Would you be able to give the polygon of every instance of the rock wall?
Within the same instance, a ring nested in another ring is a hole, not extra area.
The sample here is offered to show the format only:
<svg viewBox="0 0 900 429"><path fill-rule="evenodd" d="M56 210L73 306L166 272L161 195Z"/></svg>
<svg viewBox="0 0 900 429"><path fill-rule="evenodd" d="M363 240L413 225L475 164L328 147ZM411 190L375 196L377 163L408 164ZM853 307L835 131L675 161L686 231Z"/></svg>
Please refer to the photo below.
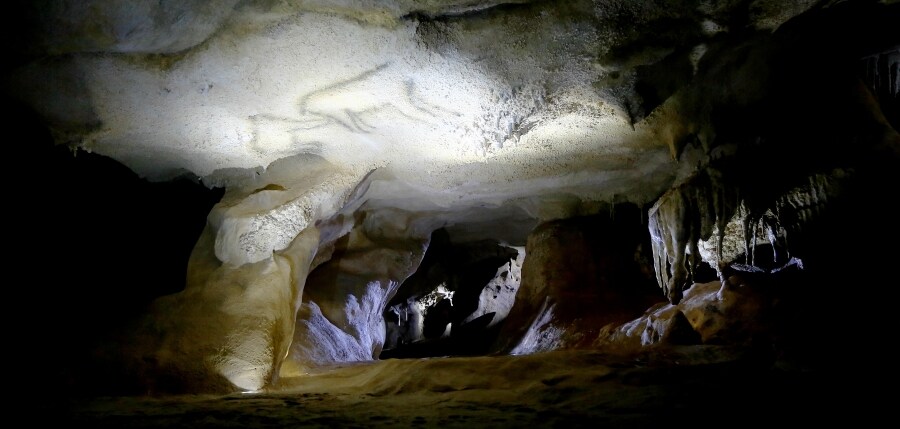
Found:
<svg viewBox="0 0 900 429"><path fill-rule="evenodd" d="M316 228L319 221L339 216L340 209L354 210L358 195L357 184L366 185L362 179L319 163L317 168L309 168L301 175L284 173L297 165L294 158L271 165L265 172L233 172L251 176L244 186L231 186L207 217L207 226L193 251L187 269L186 286L183 291L157 299L134 325L117 350L104 352L121 355L112 361L124 361L123 373L139 388L152 392L227 392L237 390L260 390L276 381L294 335L296 321L308 273L313 267L322 241L331 239L335 228Z"/></svg>
<svg viewBox="0 0 900 429"><path fill-rule="evenodd" d="M840 195L848 205L849 188L875 199L881 198L875 188L896 179L891 172L900 158L900 137L884 114L897 108L883 76L899 43L898 36L886 33L881 20L898 17L897 11L872 2L846 2L825 7L816 7L771 31L746 40L723 36L710 43L693 80L659 107L658 114L677 112L670 124L674 156L679 156L685 148L700 149L704 155L697 163L697 172L662 195L649 212L658 282L672 303L680 301L682 290L698 280L691 278L704 261L719 273L720 281L725 284L729 268L772 271L795 257L800 258L820 251L803 243L811 237L803 233ZM760 245L769 242L769 250Z"/></svg>
<svg viewBox="0 0 900 429"><path fill-rule="evenodd" d="M355 228L329 246L330 259L318 266L309 276L287 363L282 369L282 374L294 374L306 368L340 363L370 361L378 358L385 342L385 321L382 315L403 281L416 271L429 244L429 236L418 236L411 225L418 219L413 215L396 209L375 214L364 211L356 213Z"/></svg>
<svg viewBox="0 0 900 429"><path fill-rule="evenodd" d="M527 255L522 268L522 282L512 309L497 344L498 349L523 354L559 348L587 347L603 326L609 323L627 321L641 313L652 304L663 298L652 288L653 282L648 276L643 224L639 209L634 205L623 204L617 205L614 214L595 215L548 222L537 227L529 236L526 246Z"/></svg>
<svg viewBox="0 0 900 429"><path fill-rule="evenodd" d="M214 256L212 232L208 229L198 243L191 260L186 290L158 299L123 344L127 374L143 385L148 393L230 392L236 389L253 391L262 389L275 381L293 335L295 319L310 265L319 245L319 232L314 228L308 228L296 237L286 249L262 261L236 266L221 263Z"/></svg>

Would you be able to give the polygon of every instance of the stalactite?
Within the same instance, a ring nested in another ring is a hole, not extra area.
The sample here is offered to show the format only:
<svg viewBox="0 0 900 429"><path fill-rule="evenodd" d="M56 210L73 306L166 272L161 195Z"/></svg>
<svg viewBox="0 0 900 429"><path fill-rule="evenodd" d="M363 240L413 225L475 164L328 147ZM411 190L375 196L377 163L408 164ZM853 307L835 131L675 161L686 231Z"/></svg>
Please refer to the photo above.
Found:
<svg viewBox="0 0 900 429"><path fill-rule="evenodd" d="M753 228L752 223L752 217L747 212L746 208L742 203L739 215L742 220L742 228L744 248L744 261L748 266L752 266L754 262L753 259L753 250L755 247L755 234L752 233Z"/></svg>
<svg viewBox="0 0 900 429"><path fill-rule="evenodd" d="M737 207L732 202L737 200L732 188L724 185L721 173L708 167L684 183L663 195L649 211L649 225L652 241L657 280L671 302L676 303L681 299L682 291L695 274L702 260L699 248L699 241L707 239L717 230L717 254L721 255L725 226L732 217Z"/></svg>
<svg viewBox="0 0 900 429"><path fill-rule="evenodd" d="M735 268L749 271L774 272L783 266L794 265L802 268L802 261L794 257L789 248L787 238L800 232L805 224L822 212L830 197L839 193L838 186L848 173L842 170L809 176L804 184L789 191L772 201L751 205L747 200L739 198L737 189L727 184L718 170L707 168L663 195L647 212L657 282L672 303L680 302L683 289L690 285L700 264L706 262L715 269L724 285L726 268L731 264ZM723 251L723 244L726 239L726 227L731 220L741 224L741 239L744 255L744 264L734 265L733 254L726 258ZM772 246L772 260L765 264L757 258L756 249L765 242ZM699 242L708 240L715 237L715 257L708 253L705 261L700 254Z"/></svg>

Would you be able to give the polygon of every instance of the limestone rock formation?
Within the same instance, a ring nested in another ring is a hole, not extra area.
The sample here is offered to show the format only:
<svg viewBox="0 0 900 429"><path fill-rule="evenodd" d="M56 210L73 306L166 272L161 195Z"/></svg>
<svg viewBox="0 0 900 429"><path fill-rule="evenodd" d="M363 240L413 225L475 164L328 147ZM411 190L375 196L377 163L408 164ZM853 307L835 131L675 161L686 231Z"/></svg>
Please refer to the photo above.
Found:
<svg viewBox="0 0 900 429"><path fill-rule="evenodd" d="M871 289L892 284L886 272L897 259L887 205L900 198L900 80L900 4L879 0L816 1L418 0L202 1L43 0L14 3L8 12L11 50L3 69L4 103L11 108L13 200L24 213L14 226L22 269L41 274L40 295L16 299L58 319L39 321L24 348L42 356L35 374L63 366L46 348L52 333L90 313L85 332L103 326L104 305L138 311L97 354L105 381L127 380L131 392L227 392L266 389L314 367L376 359L382 355L532 353L560 348L616 347L632 349L658 344L771 342L802 357L817 356L828 336L806 322L838 300L849 320L868 320ZM144 198L118 181L124 168L148 183L186 181L211 192L197 219L203 229L180 281L158 286L136 280L176 246L137 234L157 219L119 201ZM42 296L72 298L67 271L82 264L46 265L79 253L93 265L74 277L101 290L133 291L140 299L74 305ZM120 163L79 184L66 166L100 157ZM859 351L873 348L872 329L835 332ZM146 259L142 268L118 268L110 252ZM30 182L38 175L65 190L64 199ZM431 353L399 347L430 341ZM116 221L84 220L107 210ZM30 151L36 144L63 150ZM854 358L849 354L826 354L836 360Z"/></svg>
<svg viewBox="0 0 900 429"><path fill-rule="evenodd" d="M386 326L383 314L403 281L415 272L428 246L429 237L410 236L406 230L410 225L404 222L386 223L367 221L367 212L362 211L354 228L331 245L329 259L317 267L308 278L287 363L282 368L282 373L288 375L296 372L303 368L351 362L363 362L377 359L385 342ZM394 211L387 214L396 220L403 219L416 220L408 214ZM398 225L404 230L388 229Z"/></svg>
<svg viewBox="0 0 900 429"><path fill-rule="evenodd" d="M522 266L522 282L505 328L506 332L501 341L519 343L501 344L500 348L518 354L557 349L583 347L589 344L603 326L610 323L622 323L638 315L660 298L652 289L652 281L647 277L642 254L644 229L640 221L639 208L622 204L614 215L596 215L549 222L538 226L529 237L526 247L527 256Z"/></svg>
<svg viewBox="0 0 900 429"><path fill-rule="evenodd" d="M261 389L275 381L291 342L296 316L309 268L318 246L318 230L308 227L284 250L261 261L237 266L223 264L214 257L211 231L205 232L192 257L186 289L182 292L163 297L156 301L126 342L129 352L126 356L129 373L151 392L162 393L193 391L228 392L236 388L253 391Z"/></svg>
<svg viewBox="0 0 900 429"><path fill-rule="evenodd" d="M691 285L685 292L684 298L679 304L663 303L657 304L640 317L620 325L609 324L595 340L595 345L601 349L618 352L634 351L642 348L663 345L694 344L752 345L756 343L774 347L779 334L776 329L776 311L779 311L777 291L773 291L772 285L732 276L723 293L719 281Z"/></svg>

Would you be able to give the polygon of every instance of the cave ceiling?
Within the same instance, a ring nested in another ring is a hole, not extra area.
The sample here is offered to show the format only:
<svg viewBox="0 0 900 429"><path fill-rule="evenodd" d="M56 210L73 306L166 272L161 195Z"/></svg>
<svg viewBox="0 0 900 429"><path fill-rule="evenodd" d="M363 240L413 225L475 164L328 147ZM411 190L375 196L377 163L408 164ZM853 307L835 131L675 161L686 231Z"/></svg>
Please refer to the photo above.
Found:
<svg viewBox="0 0 900 429"><path fill-rule="evenodd" d="M229 263L257 262L284 248L308 226L363 210L386 209L381 221L407 224L407 236L425 236L440 226L469 225L457 231L460 237L479 238L488 235L520 245L535 222L601 212L622 201L647 208L673 187L690 181L700 170L715 166L704 200L718 192L758 213L809 178L896 158L900 151L897 67L900 62L900 40L890 29L899 8L891 1L526 1L320 0L136 1L132 2L47 0L15 3L13 60L4 68L6 92L37 112L56 144L112 158L146 179L157 182L185 178L228 191L209 217L217 260ZM687 216L714 216L725 223L735 210L718 207ZM674 212L674 223L690 221Z"/></svg>
<svg viewBox="0 0 900 429"><path fill-rule="evenodd" d="M338 1L112 1L32 1L23 11L31 24L21 66L10 73L15 93L45 117L58 143L116 159L143 177L159 181L187 175L212 186L309 186L298 177L316 169L328 169L343 189L376 170L384 183L369 189L371 197L413 209L498 206L514 201L537 215L560 200L650 202L693 167L690 162L674 162L670 124L676 119L660 105L693 77L710 41L737 24L742 31L767 32L814 5L812 1L768 2L497 1L342 0ZM258 178L279 161L285 165L277 177Z"/></svg>

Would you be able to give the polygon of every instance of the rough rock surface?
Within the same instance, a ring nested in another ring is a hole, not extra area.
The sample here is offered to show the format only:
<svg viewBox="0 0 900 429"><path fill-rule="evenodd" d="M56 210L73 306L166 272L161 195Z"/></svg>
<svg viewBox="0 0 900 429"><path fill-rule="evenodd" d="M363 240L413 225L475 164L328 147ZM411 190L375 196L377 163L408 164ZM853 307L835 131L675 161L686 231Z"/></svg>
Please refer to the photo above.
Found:
<svg viewBox="0 0 900 429"><path fill-rule="evenodd" d="M589 216L549 222L538 226L529 237L526 246L527 255L522 268L522 282L498 345L500 349L518 354L557 349L588 346L605 324L629 321L662 297L652 290L653 281L646 276L647 270L641 252L644 228L637 207L623 205L613 214Z"/></svg>
<svg viewBox="0 0 900 429"><path fill-rule="evenodd" d="M196 247L189 266L189 277L184 291L157 299L136 326L131 328L121 350L112 350L108 353L121 353L126 365L125 374L134 378L134 384L145 388L147 393L179 393L188 391L228 392L237 389L254 391L261 389L277 380L279 370L289 348L308 270L318 247L319 233L315 228L307 228L285 249L262 261L236 266L221 263L214 257L211 231L207 230Z"/></svg>
<svg viewBox="0 0 900 429"><path fill-rule="evenodd" d="M408 224L401 222L394 224L405 230L390 229L391 224L366 222L367 212L362 212L354 228L329 247L330 259L315 268L308 277L290 353L281 371L283 375L292 375L305 368L342 363L371 361L378 358L385 343L386 327L383 315L389 302L406 279L415 272L428 246L429 237L407 236ZM396 219L410 219L409 215L395 211L388 214ZM377 231L366 228L377 227Z"/></svg>
<svg viewBox="0 0 900 429"><path fill-rule="evenodd" d="M890 0L689 2L597 0L555 1L318 0L298 2L255 0L218 2L135 0L43 1L15 3L10 11L13 51L3 69L4 92L42 117L41 129L75 154L89 152L111 157L150 181L186 178L226 190L194 251L183 291L158 299L125 342L106 349L109 358L126 362L125 372L152 391L256 390L274 384L293 340L308 272L317 267L343 274L327 262L360 213L369 213L366 233L395 230L400 243L445 227L456 236L517 244L531 231L520 287L497 347L522 353L590 345L600 326L629 319L647 306L638 302L641 264L634 261L635 241L597 241L619 232L617 225L642 225L648 215L657 277L673 305L709 262L720 277L719 300L726 296L731 271L773 271L796 255L810 273L803 290L812 292L801 320L840 297L856 321L864 318L866 285L892 284L884 273L896 260L896 252L873 250L900 241L895 228L878 228L884 217L872 204L898 200L900 136L897 132L900 5ZM379 310L406 268L387 274L371 270L345 289L311 289L301 320L318 323L321 346L353 338L357 358L377 350ZM61 215L48 222L26 219L23 241L42 240L22 255L46 255L54 236L28 234L69 220L80 209L41 202L32 186L11 186L23 190L22 205ZM634 223L551 221L602 213L622 202L657 208L631 217ZM695 314L683 310L658 329L662 341L690 343ZM836 336L869 351L874 330L832 327ZM394 242L350 264L376 256L412 256ZM40 158L16 164L38 166L12 176L26 179L42 173ZM771 262L764 261L759 230L775 251ZM811 331L808 344L827 342L824 328ZM837 205L829 188L833 178L845 189ZM472 283L472 312L485 285ZM707 318L723 332L733 322ZM712 338L702 328L694 328L703 342Z"/></svg>
<svg viewBox="0 0 900 429"><path fill-rule="evenodd" d="M721 283L717 281L693 285L685 291L684 299L676 305L669 303L660 303L647 310L643 316L621 325L608 325L595 340L595 345L603 350L623 352L659 345L712 344L735 346L755 346L766 345L773 350L779 334L776 328L776 311L780 311L777 293L770 285L760 284L759 279L749 282L739 276L731 276L728 281L728 286L722 291Z"/></svg>

